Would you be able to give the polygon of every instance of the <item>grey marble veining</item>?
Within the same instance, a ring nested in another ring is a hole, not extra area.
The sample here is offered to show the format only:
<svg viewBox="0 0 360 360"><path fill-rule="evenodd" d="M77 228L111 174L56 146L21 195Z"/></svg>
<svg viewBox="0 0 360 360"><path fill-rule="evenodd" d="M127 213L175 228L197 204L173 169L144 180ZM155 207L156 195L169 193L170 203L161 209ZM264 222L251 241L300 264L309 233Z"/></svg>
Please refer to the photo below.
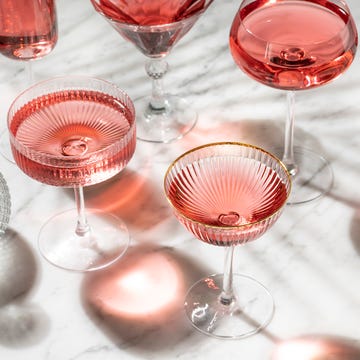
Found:
<svg viewBox="0 0 360 360"><path fill-rule="evenodd" d="M274 297L276 308L272 321L264 331L244 340L224 341L209 338L197 332L186 319L182 306L184 295L193 282L205 275L223 271L223 250L195 240L174 218L163 195L162 184L165 168L181 153L197 145L213 141L232 140L252 143L269 149L282 145L286 110L284 93L261 85L243 74L235 65L228 49L229 28L240 1L216 0L188 34L176 46L168 58L170 69L165 79L167 90L187 97L200 114L195 128L180 141L167 145L153 145L139 142L136 154L122 174L105 184L86 190L87 204L111 208L112 212L124 219L131 231L131 248L113 270L86 275L70 273L53 267L43 260L37 248L37 235L44 221L53 214L73 206L73 197L69 191L40 184L22 174L15 165L1 158L0 170L8 183L12 199L12 212L8 232L0 244L0 358L4 360L78 360L219 359L268 360L278 342L301 336L317 336L329 347L342 351L342 355L331 359L360 360L360 292L359 288L360 266L360 140L360 64L357 56L350 69L336 81L315 90L301 92L297 95L295 142L321 152L330 160L335 176L334 186L329 194L318 201L301 206L287 207L275 226L259 240L236 250L235 271L253 276L265 284ZM32 64L36 80L64 74L84 74L106 79L120 85L134 100L150 92L150 83L144 71L144 58L131 44L126 42L96 13L88 0L58 0L59 38L57 46L49 56ZM26 71L22 63L0 57L0 131L6 130L6 112L12 100L26 85ZM126 303L121 294L112 302L104 295L109 288L116 288L116 280L137 264L147 271L153 282L142 298L135 301L132 308L125 308ZM360 3L356 0L347 0L356 21L360 27ZM316 360L305 356L297 358L299 352L293 352L291 360ZM140 314L148 306L147 316Z"/></svg>

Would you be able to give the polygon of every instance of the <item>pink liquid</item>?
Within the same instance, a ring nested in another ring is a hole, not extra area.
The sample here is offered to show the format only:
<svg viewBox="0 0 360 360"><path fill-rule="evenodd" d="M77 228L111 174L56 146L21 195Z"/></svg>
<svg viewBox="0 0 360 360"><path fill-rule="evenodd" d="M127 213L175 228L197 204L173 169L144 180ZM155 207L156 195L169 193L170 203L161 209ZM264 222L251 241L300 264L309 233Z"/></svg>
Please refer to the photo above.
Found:
<svg viewBox="0 0 360 360"><path fill-rule="evenodd" d="M191 28L199 17L206 9L213 0L164 0L142 1L108 0L91 0L96 10L109 20L110 24L126 39L131 42L144 54L148 57L157 58L167 55L172 48Z"/></svg>
<svg viewBox="0 0 360 360"><path fill-rule="evenodd" d="M354 21L350 15L336 5L324 0L298 1L294 0L290 1L285 0L272 3L262 0L257 0L240 10L233 21L230 33L230 49L235 61L242 70L256 80L266 85L281 89L294 90L299 90L319 86L333 80L345 71L353 61L357 45L357 33Z"/></svg>
<svg viewBox="0 0 360 360"><path fill-rule="evenodd" d="M146 1L108 0L92 0L96 9L108 17L115 21L124 22L124 23L144 26L169 24L178 21L180 21L199 11L204 10L209 0L158 0Z"/></svg>
<svg viewBox="0 0 360 360"><path fill-rule="evenodd" d="M3 55L13 59L20 59L24 60L40 58L51 52L57 41L57 27L56 12L54 0L0 0L0 51Z"/></svg>
<svg viewBox="0 0 360 360"><path fill-rule="evenodd" d="M37 98L26 104L15 113L9 126L11 135L15 137L16 143L11 141L14 158L19 167L29 176L41 182L57 186L88 185L103 181L118 173L130 159L135 149L136 136L133 117L128 109L119 100L99 92L78 90L80 91L62 91Z"/></svg>
<svg viewBox="0 0 360 360"><path fill-rule="evenodd" d="M171 202L176 209L176 213L180 221L201 240L217 245L228 245L253 240L260 236L273 222L265 220L283 206L287 198L287 189L280 177L275 171L258 161L245 158L224 158L214 167L214 159L205 159L200 163L190 165L175 177L169 187L168 195ZM192 220L187 221L184 216Z"/></svg>

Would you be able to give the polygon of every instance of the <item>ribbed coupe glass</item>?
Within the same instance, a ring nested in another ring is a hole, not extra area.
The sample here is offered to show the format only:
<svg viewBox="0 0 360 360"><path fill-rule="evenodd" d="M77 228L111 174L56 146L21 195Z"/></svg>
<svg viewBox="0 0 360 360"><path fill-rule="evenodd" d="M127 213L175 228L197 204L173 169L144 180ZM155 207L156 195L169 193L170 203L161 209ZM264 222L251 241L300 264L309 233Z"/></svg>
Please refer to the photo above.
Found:
<svg viewBox="0 0 360 360"><path fill-rule="evenodd" d="M267 325L272 318L274 307L272 296L262 284L250 277L233 273L233 256L235 247L257 239L273 225L280 215L290 192L291 183L289 174L282 162L263 149L247 144L227 142L204 145L188 151L173 162L167 171L164 182L165 193L178 220L198 239L210 244L225 247L226 251L224 273L208 276L195 283L190 289L186 297L185 304L186 313L195 328L208 335L219 338L242 338L255 333Z"/></svg>
<svg viewBox="0 0 360 360"><path fill-rule="evenodd" d="M135 150L136 138L135 113L132 101L122 90L110 83L99 79L77 76L67 76L47 80L34 85L19 95L11 105L8 115L8 125L13 156L20 169L31 178L49 185L73 188L75 193L76 209L60 213L49 220L42 228L39 235L39 247L42 254L50 263L65 269L77 271L88 271L102 268L114 262L126 251L129 241L129 235L125 224L115 216L95 209L85 209L83 187L102 182L119 173L129 162Z"/></svg>

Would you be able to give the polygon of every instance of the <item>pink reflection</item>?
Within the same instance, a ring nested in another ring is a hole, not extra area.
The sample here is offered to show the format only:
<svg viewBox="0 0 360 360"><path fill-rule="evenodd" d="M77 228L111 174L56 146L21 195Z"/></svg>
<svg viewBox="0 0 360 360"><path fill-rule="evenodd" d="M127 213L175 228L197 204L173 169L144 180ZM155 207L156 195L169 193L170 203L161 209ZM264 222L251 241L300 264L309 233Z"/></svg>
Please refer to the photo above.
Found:
<svg viewBox="0 0 360 360"><path fill-rule="evenodd" d="M354 346L348 341L339 338L319 337L308 337L297 338L279 343L271 359L272 360L331 360L360 360L360 349Z"/></svg>
<svg viewBox="0 0 360 360"><path fill-rule="evenodd" d="M166 252L155 251L147 249L146 251L142 251L128 256L114 266L107 270L94 274L88 278L85 287L85 295L88 302L94 307L103 313L122 318L128 318L154 321L158 321L165 317L167 312L176 308L182 307L184 292L184 282L181 270Z"/></svg>
<svg viewBox="0 0 360 360"><path fill-rule="evenodd" d="M109 181L86 188L86 200L88 208L95 208L107 212L113 213L122 219L130 229L132 228L147 229L152 227L168 218L171 214L166 204L161 185L155 184L146 176L130 170L126 169L120 175L115 177Z"/></svg>

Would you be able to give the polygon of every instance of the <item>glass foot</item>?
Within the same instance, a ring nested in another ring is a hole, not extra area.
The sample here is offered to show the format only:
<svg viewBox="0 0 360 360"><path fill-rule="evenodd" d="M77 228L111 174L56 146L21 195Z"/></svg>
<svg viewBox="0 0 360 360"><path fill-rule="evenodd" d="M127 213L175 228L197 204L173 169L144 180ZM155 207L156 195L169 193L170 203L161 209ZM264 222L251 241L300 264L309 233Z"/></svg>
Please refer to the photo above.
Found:
<svg viewBox="0 0 360 360"><path fill-rule="evenodd" d="M77 211L74 209L56 215L48 220L41 229L38 240L39 249L44 258L52 264L63 269L81 272L91 271L101 269L113 263L121 257L127 249L129 244L129 234L126 225L116 216L92 209L87 209L86 213L90 229L87 235L79 236L75 233L75 229L77 220Z"/></svg>
<svg viewBox="0 0 360 360"><path fill-rule="evenodd" d="M175 96L166 96L166 108L161 110L153 109L149 107L150 98L143 98L135 101L135 105L138 110L137 123L137 138L144 141L160 143L168 143L180 139L190 131L195 126L197 119L197 112L192 109L186 100Z"/></svg>
<svg viewBox="0 0 360 360"><path fill-rule="evenodd" d="M333 184L333 174L332 169L328 161L318 154L307 149L296 147L294 150L295 161L298 166L298 172L292 179L292 189L287 204L293 205L306 203L317 199L329 192Z"/></svg>
<svg viewBox="0 0 360 360"><path fill-rule="evenodd" d="M269 324L272 318L274 311L274 304L272 296L264 286L254 279L244 275L234 274L233 281L233 289L236 300L229 305L225 305L220 302L219 298L222 291L223 275L219 274L201 279L192 286L186 296L185 303L185 311L193 326L203 333L212 337L223 339L236 339L248 337L258 332Z"/></svg>

